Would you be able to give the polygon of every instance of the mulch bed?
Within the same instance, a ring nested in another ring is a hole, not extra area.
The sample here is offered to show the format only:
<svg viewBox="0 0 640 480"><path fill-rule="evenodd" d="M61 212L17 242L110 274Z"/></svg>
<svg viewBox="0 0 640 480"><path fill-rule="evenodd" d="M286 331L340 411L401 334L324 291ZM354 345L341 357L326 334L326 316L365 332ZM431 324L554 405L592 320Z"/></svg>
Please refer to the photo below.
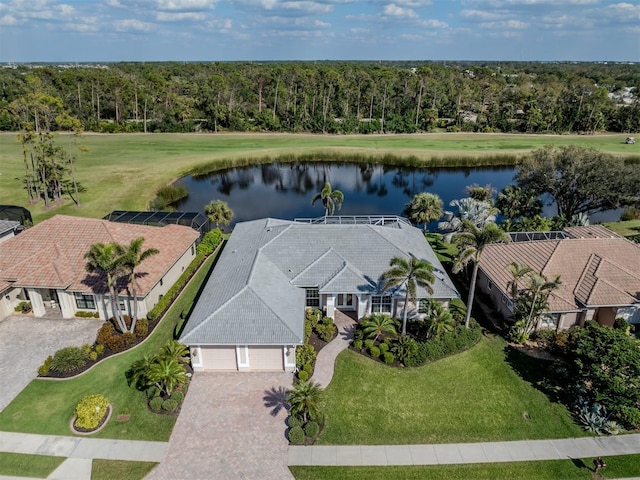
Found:
<svg viewBox="0 0 640 480"><path fill-rule="evenodd" d="M76 419L75 415L72 419L70 425L71 431L76 434L83 435L88 435L100 431L106 424L110 418L113 410L111 404L108 404L105 414L96 428L92 429L87 429L80 427L76 427L74 424Z"/></svg>

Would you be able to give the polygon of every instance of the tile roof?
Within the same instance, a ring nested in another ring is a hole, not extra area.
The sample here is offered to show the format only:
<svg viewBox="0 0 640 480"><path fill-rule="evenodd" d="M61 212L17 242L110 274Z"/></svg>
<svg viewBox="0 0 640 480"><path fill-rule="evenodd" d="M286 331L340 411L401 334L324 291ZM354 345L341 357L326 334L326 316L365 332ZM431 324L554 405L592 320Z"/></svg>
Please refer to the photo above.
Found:
<svg viewBox="0 0 640 480"><path fill-rule="evenodd" d="M105 243L116 242L127 246L134 238L145 237L144 248L156 248L161 252L144 261L139 267L138 290L140 295L145 296L170 268L198 238L198 232L188 227L173 225L161 227L114 223L104 220L61 215L57 215L24 231L20 234L0 244L0 289L3 281L19 287L52 288L61 288L88 293L103 293L106 288L104 280L97 274L88 274L85 269L86 262L84 255L92 244L100 242Z"/></svg>
<svg viewBox="0 0 640 480"><path fill-rule="evenodd" d="M11 230L16 230L19 226L20 228L20 222L16 221L8 220L0 220L0 236L5 233Z"/></svg>
<svg viewBox="0 0 640 480"><path fill-rule="evenodd" d="M302 343L305 294L303 287L318 287L322 293L372 293L378 291L382 273L388 269L391 257L412 255L429 260L439 272L445 271L419 229L400 222L387 225L351 224L313 224L271 219L262 219L237 224L185 327L180 341L189 344L289 344ZM450 279L445 275L436 275L433 297L450 299L459 296ZM421 287L417 295L422 297L429 296Z"/></svg>
<svg viewBox="0 0 640 480"><path fill-rule="evenodd" d="M572 227L570 233L573 238L489 245L483 251L480 267L496 286L506 293L512 277L507 268L511 262L529 265L535 272L540 272L550 279L559 274L562 283L549 300L551 311L575 311L587 306L591 307L611 305L630 305L640 303L640 246L614 234L605 236L605 232L596 231L591 227Z"/></svg>

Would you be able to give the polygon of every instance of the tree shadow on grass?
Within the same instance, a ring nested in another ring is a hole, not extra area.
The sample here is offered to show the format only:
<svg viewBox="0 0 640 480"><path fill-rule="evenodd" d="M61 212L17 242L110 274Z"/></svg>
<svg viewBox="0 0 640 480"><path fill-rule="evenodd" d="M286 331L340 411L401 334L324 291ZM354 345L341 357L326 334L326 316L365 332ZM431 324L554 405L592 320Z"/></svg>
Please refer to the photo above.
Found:
<svg viewBox="0 0 640 480"><path fill-rule="evenodd" d="M550 401L558 403L566 403L567 397L566 388L570 380L565 372L566 368L563 367L560 362L535 358L527 354L508 344L505 348L505 360L511 367L521 378L546 395Z"/></svg>
<svg viewBox="0 0 640 480"><path fill-rule="evenodd" d="M280 386L278 387L273 387L270 389L265 391L263 399L264 404L267 408L271 409L270 415L276 417L282 409L288 410L289 406L285 401L289 390L284 387Z"/></svg>

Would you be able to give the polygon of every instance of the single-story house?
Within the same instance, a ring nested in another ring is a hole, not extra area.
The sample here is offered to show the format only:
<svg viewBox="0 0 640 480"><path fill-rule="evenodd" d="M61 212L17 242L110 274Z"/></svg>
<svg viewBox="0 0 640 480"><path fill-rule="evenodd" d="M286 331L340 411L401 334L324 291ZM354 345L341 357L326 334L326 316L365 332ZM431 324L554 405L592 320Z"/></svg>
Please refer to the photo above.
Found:
<svg viewBox="0 0 640 480"><path fill-rule="evenodd" d="M87 273L85 256L92 244L117 242L126 246L135 238L144 237L143 249L156 248L159 253L143 261L137 270L137 299L139 316L144 316L169 289L195 256L198 232L188 227L177 225L169 225L162 227L115 223L104 220L57 215L30 228L0 244L0 319L14 313L14 308L22 301L30 301L35 317L52 316L72 319L78 311L97 312L102 320L112 316L106 280L102 275ZM119 284L119 306L127 313L133 312L133 299L129 297L126 284Z"/></svg>
<svg viewBox="0 0 640 480"><path fill-rule="evenodd" d="M478 279L478 284L504 316L508 317L512 314L513 304L509 286L513 278L507 267L513 262L526 265L550 279L560 274L561 285L549 297L549 315L538 328L566 329L574 325L583 325L586 320L594 320L603 325L612 325L616 318L624 318L630 323L640 323L640 246L614 233L602 226L594 225L581 227L571 227L552 235L537 232L532 235L518 234L511 243L488 245L483 251ZM521 281L520 288L526 287Z"/></svg>
<svg viewBox="0 0 640 480"><path fill-rule="evenodd" d="M180 341L190 346L194 370L293 370L295 366L295 348L303 343L304 317L306 307L322 309L327 316L334 317L336 309L348 312L359 318L377 311L400 316L403 307L404 289L381 292L381 275L390 268L389 262L394 257L414 257L427 260L433 264L435 280L432 296L419 287L417 298L435 298L445 303L460 296L421 231L399 217L324 217L314 220L285 221L270 218L238 223L235 228L197 302L180 337ZM418 313L415 306L409 305L411 316Z"/></svg>

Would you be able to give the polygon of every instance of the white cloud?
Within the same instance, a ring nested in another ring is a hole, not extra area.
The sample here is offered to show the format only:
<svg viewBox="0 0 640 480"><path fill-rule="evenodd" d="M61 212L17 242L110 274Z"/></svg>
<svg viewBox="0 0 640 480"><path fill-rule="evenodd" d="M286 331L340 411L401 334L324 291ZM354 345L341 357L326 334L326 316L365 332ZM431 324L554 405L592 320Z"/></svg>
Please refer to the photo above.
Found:
<svg viewBox="0 0 640 480"><path fill-rule="evenodd" d="M479 24L480 28L491 29L524 29L529 27L529 23L524 22L517 20L505 20L507 21L489 22L483 22Z"/></svg>
<svg viewBox="0 0 640 480"><path fill-rule="evenodd" d="M167 11L202 11L209 10L213 8L217 0L157 0L157 9Z"/></svg>
<svg viewBox="0 0 640 480"><path fill-rule="evenodd" d="M14 16L9 14L2 17L0 17L0 26L8 26L17 25L19 22Z"/></svg>
<svg viewBox="0 0 640 480"><path fill-rule="evenodd" d="M153 24L145 22L135 19L122 19L114 22L115 30L121 32L147 32L151 31L155 28Z"/></svg>
<svg viewBox="0 0 640 480"><path fill-rule="evenodd" d="M208 15L203 12L162 12L160 11L155 13L155 18L157 21L166 22L195 21L202 21L206 19Z"/></svg>
<svg viewBox="0 0 640 480"><path fill-rule="evenodd" d="M408 8L404 8L393 3L384 6L383 14L390 17L401 18L417 18L418 16L416 12L412 9Z"/></svg>
<svg viewBox="0 0 640 480"><path fill-rule="evenodd" d="M439 20L433 19L427 19L425 20L421 20L419 23L421 26L429 28L446 28L449 26L448 23Z"/></svg>

